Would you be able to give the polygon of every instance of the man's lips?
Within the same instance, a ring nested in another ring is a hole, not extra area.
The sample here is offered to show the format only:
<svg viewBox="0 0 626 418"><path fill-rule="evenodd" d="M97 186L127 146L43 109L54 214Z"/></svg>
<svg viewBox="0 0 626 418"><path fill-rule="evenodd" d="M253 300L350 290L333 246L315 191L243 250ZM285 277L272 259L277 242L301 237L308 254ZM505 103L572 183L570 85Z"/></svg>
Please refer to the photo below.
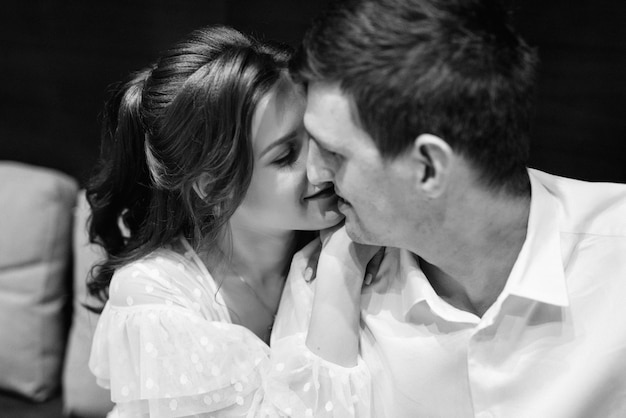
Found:
<svg viewBox="0 0 626 418"><path fill-rule="evenodd" d="M321 199L329 197L335 195L334 188L333 186L329 186L310 195L304 197L304 200L308 200Z"/></svg>

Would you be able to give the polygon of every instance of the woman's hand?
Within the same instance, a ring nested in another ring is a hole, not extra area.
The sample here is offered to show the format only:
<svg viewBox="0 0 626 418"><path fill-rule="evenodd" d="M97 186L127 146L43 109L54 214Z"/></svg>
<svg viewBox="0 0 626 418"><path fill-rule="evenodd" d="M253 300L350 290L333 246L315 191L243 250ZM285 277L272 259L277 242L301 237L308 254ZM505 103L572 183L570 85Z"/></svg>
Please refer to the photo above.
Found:
<svg viewBox="0 0 626 418"><path fill-rule="evenodd" d="M310 350L326 360L345 367L354 367L358 362L360 326L361 291L365 281L371 282L377 272L384 252L380 247L358 244L350 239L343 224L330 230L325 230L321 235L322 245L318 257L314 254L308 268L310 278L316 277L315 293L306 344Z"/></svg>
<svg viewBox="0 0 626 418"><path fill-rule="evenodd" d="M310 282L318 276L320 270L332 277L340 274L345 278L353 280L361 280L363 285L368 285L375 281L386 248L356 243L350 239L343 222L333 227L320 231L320 238L323 244L310 259L305 274L305 280Z"/></svg>

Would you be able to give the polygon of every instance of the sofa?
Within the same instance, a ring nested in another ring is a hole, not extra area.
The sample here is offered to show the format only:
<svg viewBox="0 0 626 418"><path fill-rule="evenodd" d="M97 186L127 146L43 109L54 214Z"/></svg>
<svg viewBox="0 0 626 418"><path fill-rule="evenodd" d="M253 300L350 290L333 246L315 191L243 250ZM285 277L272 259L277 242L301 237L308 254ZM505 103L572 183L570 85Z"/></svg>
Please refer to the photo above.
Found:
<svg viewBox="0 0 626 418"><path fill-rule="evenodd" d="M0 416L5 418L56 417L97 418L105 416L112 407L108 391L98 387L87 367L92 337L98 317L83 306L95 306L99 303L87 295L86 279L92 266L102 258L101 248L88 243L85 225L89 212L84 193L73 178L54 170L10 161L0 161Z"/></svg>

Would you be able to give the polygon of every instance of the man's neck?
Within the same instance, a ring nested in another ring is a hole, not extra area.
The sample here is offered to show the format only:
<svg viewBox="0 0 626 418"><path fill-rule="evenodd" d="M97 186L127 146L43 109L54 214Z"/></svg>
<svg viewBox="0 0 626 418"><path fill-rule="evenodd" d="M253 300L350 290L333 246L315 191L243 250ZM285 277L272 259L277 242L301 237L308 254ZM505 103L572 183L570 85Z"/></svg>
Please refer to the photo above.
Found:
<svg viewBox="0 0 626 418"><path fill-rule="evenodd" d="M438 241L435 241L434 250L421 255L420 265L438 295L455 307L475 314L481 317L496 300L502 291L524 243L526 236L530 204L530 196L514 198L501 196L482 195L478 193L465 200L464 204L459 206L461 212L458 219L443 226Z"/></svg>

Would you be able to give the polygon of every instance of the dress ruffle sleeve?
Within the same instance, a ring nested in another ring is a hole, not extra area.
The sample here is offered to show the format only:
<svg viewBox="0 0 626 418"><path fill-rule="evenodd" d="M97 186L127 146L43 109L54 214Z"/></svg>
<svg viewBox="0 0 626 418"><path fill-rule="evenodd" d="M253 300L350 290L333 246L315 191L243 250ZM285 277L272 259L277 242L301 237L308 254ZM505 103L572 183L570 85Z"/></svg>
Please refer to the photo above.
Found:
<svg viewBox="0 0 626 418"><path fill-rule="evenodd" d="M300 333L279 340L272 347L272 368L267 378L265 393L269 395L275 407L287 416L302 417L368 417L370 409L370 373L361 359L356 367L349 368L343 367L327 361L312 353L305 344L306 334Z"/></svg>
<svg viewBox="0 0 626 418"><path fill-rule="evenodd" d="M112 400L118 405L122 417L126 409L133 414L150 412L150 416L181 416L224 409L231 406L248 404L261 383L261 377L267 373L269 348L249 331L237 325L207 321L179 308L163 306L113 309L105 316L101 326L107 331L97 335L102 340L95 340L92 358L92 369L100 385L110 388Z"/></svg>
<svg viewBox="0 0 626 418"><path fill-rule="evenodd" d="M304 272L311 258L320 244L317 240L308 245L294 256L273 330L271 343L272 349L271 371L267 380L267 393L272 395L273 403L289 416L304 417L370 417L371 379L369 370L360 357L355 367L343 367L323 359L309 350L305 343L313 302L315 281L307 283L304 278Z"/></svg>
<svg viewBox="0 0 626 418"><path fill-rule="evenodd" d="M90 367L100 385L109 388L119 416L181 417L227 410L227 416L244 416L262 399L257 392L262 386L262 376L266 376L269 365L269 347L246 328L233 324L208 320L182 303L181 292L172 286L168 289L147 277L133 273L129 276L123 273L116 278L116 285L122 283L102 314L95 334L90 363ZM144 303L134 300L144 295L133 295L133 289L147 287L154 294L160 291L163 303ZM125 300L128 306L118 305Z"/></svg>

